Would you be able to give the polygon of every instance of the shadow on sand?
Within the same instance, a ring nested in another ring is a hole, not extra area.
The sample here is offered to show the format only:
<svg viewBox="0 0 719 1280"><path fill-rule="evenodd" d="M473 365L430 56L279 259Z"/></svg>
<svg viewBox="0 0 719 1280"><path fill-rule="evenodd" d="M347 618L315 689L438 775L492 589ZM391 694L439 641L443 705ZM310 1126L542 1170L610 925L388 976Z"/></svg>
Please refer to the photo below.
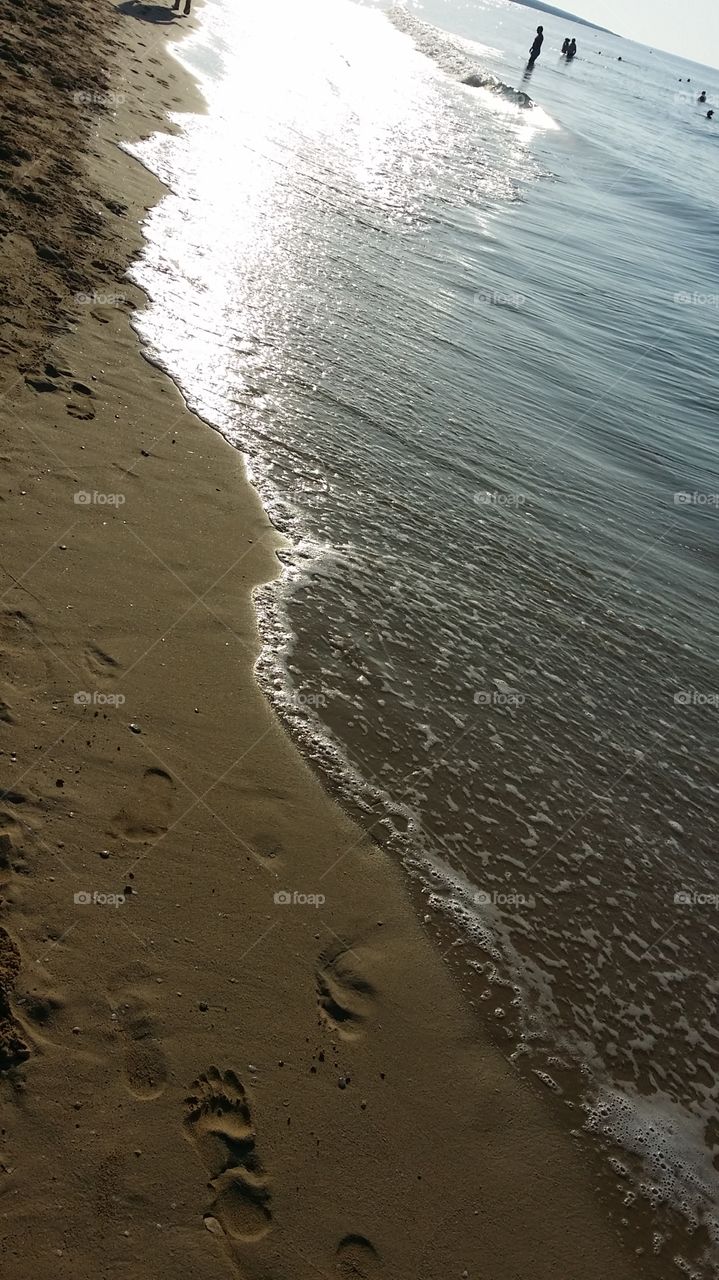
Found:
<svg viewBox="0 0 719 1280"><path fill-rule="evenodd" d="M124 0L115 6L117 11L122 14L134 17L139 20L154 23L172 24L179 15L178 11L159 4L145 4L138 0Z"/></svg>

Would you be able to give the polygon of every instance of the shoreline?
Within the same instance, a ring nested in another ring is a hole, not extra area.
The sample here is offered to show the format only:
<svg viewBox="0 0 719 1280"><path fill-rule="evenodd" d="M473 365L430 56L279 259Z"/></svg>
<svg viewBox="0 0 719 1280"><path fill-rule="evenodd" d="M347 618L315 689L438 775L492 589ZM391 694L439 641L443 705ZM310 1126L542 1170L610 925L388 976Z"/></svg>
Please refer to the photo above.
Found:
<svg viewBox="0 0 719 1280"><path fill-rule="evenodd" d="M2 1009L2 1239L20 1274L74 1276L126 1268L134 1275L257 1276L520 1277L638 1275L637 1265L602 1218L590 1169L540 1101L487 1039L416 915L403 876L328 796L265 700L253 675L260 644L251 591L277 577L281 537L269 523L237 450L188 410L173 381L142 354L125 307L98 301L99 279L75 325L49 345L39 326L29 337L45 359L27 371L23 347L4 404L6 590L0 622L4 643ZM104 259L122 294L141 307L143 294L123 274L141 242L141 214L160 197L162 186L118 145L160 120L170 101L193 110L197 92L175 63L152 72L150 57L166 58L163 28L122 17L111 93L124 94L134 71L142 87L142 110L124 101L91 141L87 200L126 208Z"/></svg>

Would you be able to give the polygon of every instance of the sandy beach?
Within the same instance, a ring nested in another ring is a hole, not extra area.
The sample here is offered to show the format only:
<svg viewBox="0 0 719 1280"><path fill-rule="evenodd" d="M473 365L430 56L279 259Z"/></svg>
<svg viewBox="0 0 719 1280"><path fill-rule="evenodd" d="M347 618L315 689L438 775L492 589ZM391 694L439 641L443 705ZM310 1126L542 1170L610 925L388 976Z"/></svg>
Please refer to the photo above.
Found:
<svg viewBox="0 0 719 1280"><path fill-rule="evenodd" d="M260 644L250 594L277 574L280 541L247 479L241 455L189 411L171 380L142 357L130 320L144 297L126 278L144 214L163 194L158 184L116 145L160 128L168 110L201 108L196 92L169 52L168 41L187 29L159 6L32 2L19 10L3 0L2 251L2 601L0 875L0 1234L8 1276L295 1280L336 1276L418 1280L606 1280L652 1273L652 1262L627 1250L582 1149L555 1123L550 1106L483 1037L473 1010L416 914L399 871L326 795L270 710L253 677Z"/></svg>

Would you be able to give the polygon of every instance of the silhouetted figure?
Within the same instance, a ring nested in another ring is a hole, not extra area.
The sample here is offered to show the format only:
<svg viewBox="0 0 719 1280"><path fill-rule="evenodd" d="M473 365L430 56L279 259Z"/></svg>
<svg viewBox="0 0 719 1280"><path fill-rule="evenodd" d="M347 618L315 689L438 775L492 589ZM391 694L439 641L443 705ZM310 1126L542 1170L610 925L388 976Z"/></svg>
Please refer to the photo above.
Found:
<svg viewBox="0 0 719 1280"><path fill-rule="evenodd" d="M705 117L709 120L712 120L714 116L714 110L712 109L707 112L707 117Z"/></svg>
<svg viewBox="0 0 719 1280"><path fill-rule="evenodd" d="M570 43L570 38L564 38L563 44L561 50L562 55L566 54L568 50Z"/></svg>
<svg viewBox="0 0 719 1280"><path fill-rule="evenodd" d="M189 15L191 11L191 0L185 0L183 16ZM179 13L181 0L174 0L173 6L173 10Z"/></svg>
<svg viewBox="0 0 719 1280"><path fill-rule="evenodd" d="M577 52L576 40L573 37L568 48L566 56L569 61L574 58Z"/></svg>
<svg viewBox="0 0 719 1280"><path fill-rule="evenodd" d="M544 38L543 31L543 26L540 25L537 29L537 34L530 49L529 66L533 66L540 54Z"/></svg>
<svg viewBox="0 0 719 1280"><path fill-rule="evenodd" d="M699 95L698 102L702 104L706 102L707 98L706 91L701 91L703 92Z"/></svg>

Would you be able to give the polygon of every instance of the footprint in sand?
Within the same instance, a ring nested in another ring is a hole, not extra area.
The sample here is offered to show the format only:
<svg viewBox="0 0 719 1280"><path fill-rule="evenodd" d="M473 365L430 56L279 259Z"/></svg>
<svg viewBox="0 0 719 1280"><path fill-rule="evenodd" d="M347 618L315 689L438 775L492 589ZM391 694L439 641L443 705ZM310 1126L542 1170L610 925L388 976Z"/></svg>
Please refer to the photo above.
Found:
<svg viewBox="0 0 719 1280"><path fill-rule="evenodd" d="M81 421L89 421L95 418L95 413L85 405L80 405L73 402L67 402L66 409L68 416L72 417Z"/></svg>
<svg viewBox="0 0 719 1280"><path fill-rule="evenodd" d="M12 1010L11 999L21 967L20 954L13 940L4 928L0 928L0 1071L5 1071L17 1066L30 1056L30 1051L24 1039L21 1027Z"/></svg>
<svg viewBox="0 0 719 1280"><path fill-rule="evenodd" d="M148 1003L135 992L121 992L113 1008L113 1018L124 1038L123 1077L128 1092L138 1100L147 1101L158 1097L165 1089L168 1077L167 1063L160 1042L157 1022Z"/></svg>
<svg viewBox="0 0 719 1280"><path fill-rule="evenodd" d="M108 653L97 645L91 644L84 649L84 663L89 674L94 676L106 678L116 675L120 668L120 663Z"/></svg>
<svg viewBox="0 0 719 1280"><path fill-rule="evenodd" d="M12 704L13 698L23 698L27 691L38 687L47 681L48 667L33 621L22 610L0 610L0 674L7 684L4 691ZM3 579L3 587L9 587L13 585Z"/></svg>
<svg viewBox="0 0 719 1280"><path fill-rule="evenodd" d="M3 819L7 816L0 813L0 912L19 905L21 900L21 894L18 883L17 870L22 872L27 870L25 862L16 849L11 832L17 830L14 826L10 829L3 829Z"/></svg>
<svg viewBox="0 0 719 1280"><path fill-rule="evenodd" d="M342 950L331 954L326 953L320 957L320 964L316 972L317 1001L321 1020L343 1039L356 1039L362 1034L363 1024L373 1011L374 1003L374 987L358 972L355 952L347 950Z"/></svg>
<svg viewBox="0 0 719 1280"><path fill-rule="evenodd" d="M1 693L0 696L0 722L8 724L15 724L15 719L11 705Z"/></svg>
<svg viewBox="0 0 719 1280"><path fill-rule="evenodd" d="M262 865L273 870L280 870L284 864L284 851L283 846L277 837L267 832L259 832L251 842Z"/></svg>
<svg viewBox="0 0 719 1280"><path fill-rule="evenodd" d="M245 1243L257 1242L269 1231L271 1223L270 1194L255 1147L255 1131L245 1089L233 1070L222 1072L212 1066L206 1073L193 1082L186 1104L185 1128L210 1176L209 1185L215 1195L203 1219L208 1230Z"/></svg>
<svg viewBox="0 0 719 1280"><path fill-rule="evenodd" d="M170 821L175 789L174 781L166 771L158 768L150 768L144 774L133 800L121 809L113 820L113 828L116 833L133 842L148 842L167 831Z"/></svg>
<svg viewBox="0 0 719 1280"><path fill-rule="evenodd" d="M358 1234L348 1234L342 1239L337 1247L335 1257L335 1267L340 1276L357 1280L371 1280L379 1274L379 1256L376 1250L369 1240Z"/></svg>

